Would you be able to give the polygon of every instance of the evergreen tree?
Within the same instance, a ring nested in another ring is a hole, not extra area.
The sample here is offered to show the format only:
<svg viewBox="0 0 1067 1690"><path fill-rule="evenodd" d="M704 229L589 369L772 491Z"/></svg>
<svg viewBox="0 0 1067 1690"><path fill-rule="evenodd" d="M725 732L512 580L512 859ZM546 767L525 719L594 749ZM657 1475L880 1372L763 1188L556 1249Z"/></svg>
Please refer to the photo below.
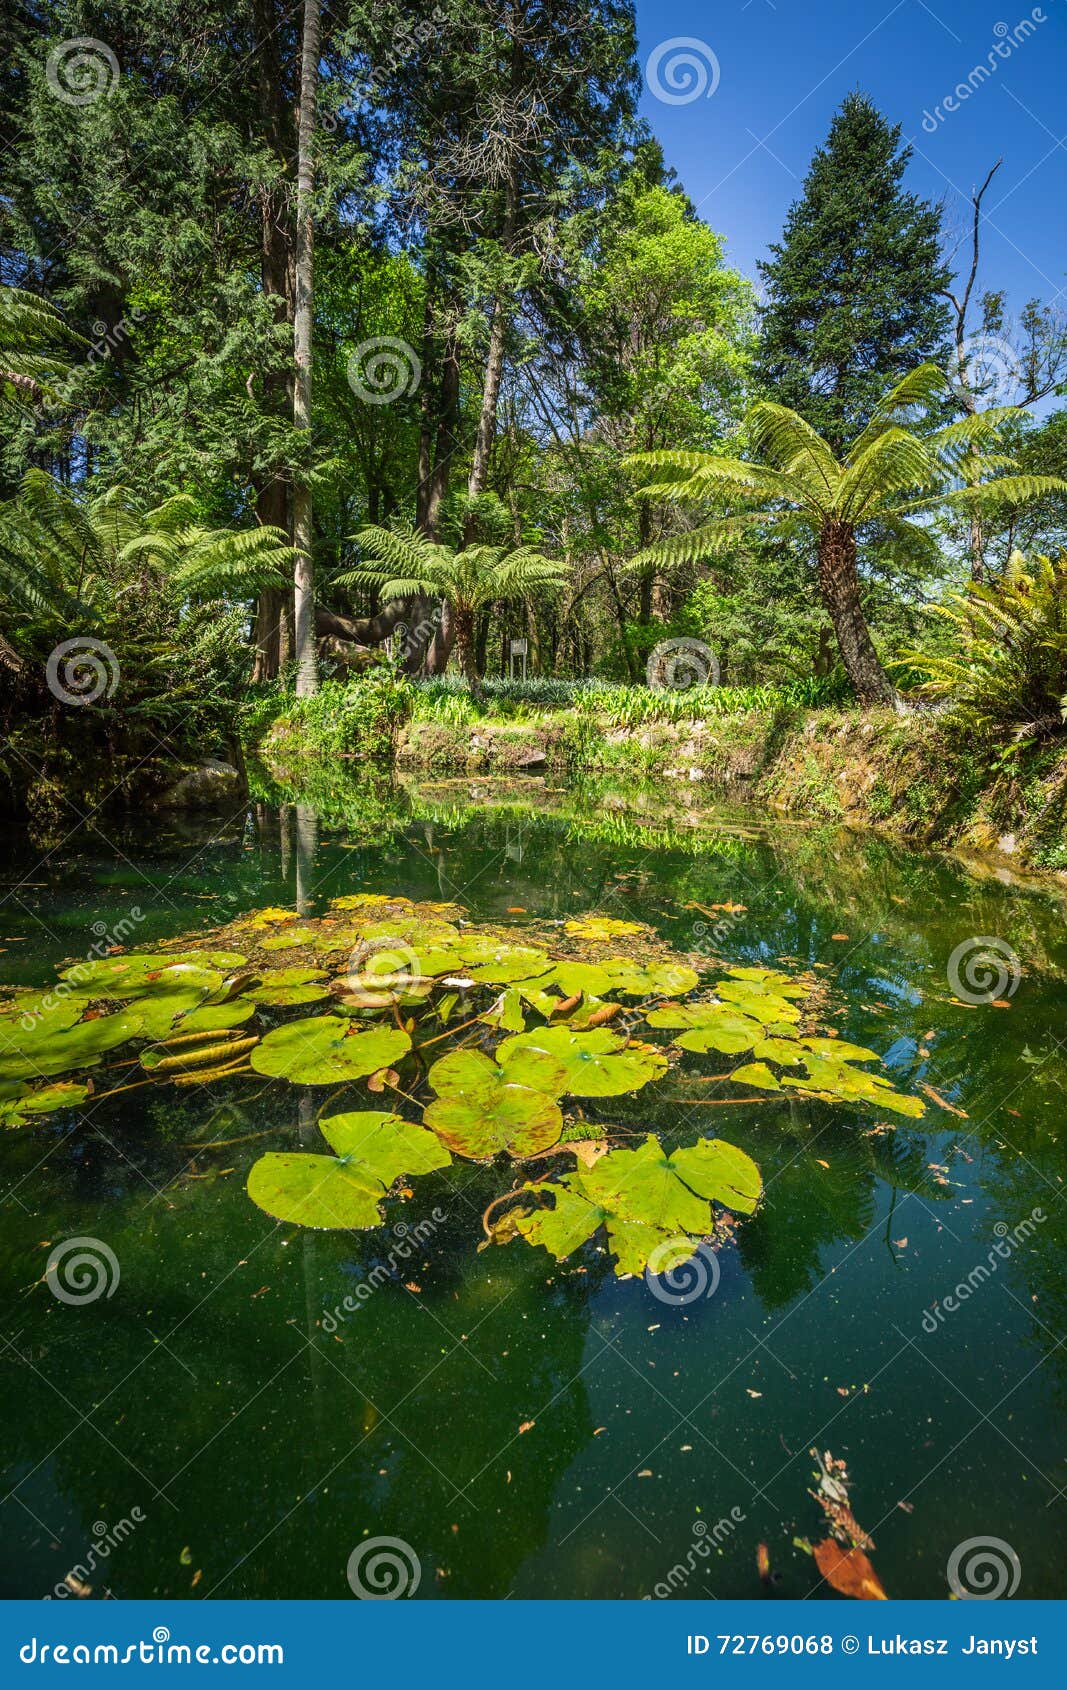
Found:
<svg viewBox="0 0 1067 1690"><path fill-rule="evenodd" d="M943 295L950 278L939 257L940 215L938 209L902 187L911 149L900 145L901 128L889 124L869 99L858 92L848 95L833 121L826 145L816 152L800 198L790 209L782 242L771 246L772 260L759 265L766 290L757 373L771 396L803 415L838 452L868 421L887 384L927 359L942 364L947 356L948 309Z"/></svg>

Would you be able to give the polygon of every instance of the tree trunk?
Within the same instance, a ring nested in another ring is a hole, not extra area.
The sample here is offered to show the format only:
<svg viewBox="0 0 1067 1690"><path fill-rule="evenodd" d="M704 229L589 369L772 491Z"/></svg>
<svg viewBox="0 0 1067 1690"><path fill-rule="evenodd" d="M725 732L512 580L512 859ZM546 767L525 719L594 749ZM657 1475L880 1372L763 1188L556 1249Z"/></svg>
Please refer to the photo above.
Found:
<svg viewBox="0 0 1067 1690"><path fill-rule="evenodd" d="M476 659L474 639L474 619L473 612L465 606L458 605L453 608L453 621L458 652L462 670L469 684L472 695L477 698L484 697Z"/></svg>
<svg viewBox="0 0 1067 1690"><path fill-rule="evenodd" d="M281 176L288 177L291 166L287 137L287 104L278 40L280 24L275 0L254 0L255 63L258 80L259 123L262 141ZM285 189L266 181L259 191L261 284L265 296L271 301L275 324L292 326L294 305L291 264L291 241L285 217ZM291 658L291 612L287 594L279 589L265 589L258 597L253 633L255 653L253 679L259 682L273 680ZM265 525L274 525L290 533L288 472L280 465L267 471L257 493L257 517ZM271 368L264 374L264 408L269 415L282 416L292 400L290 379L285 371Z"/></svg>
<svg viewBox="0 0 1067 1690"><path fill-rule="evenodd" d="M884 672L870 637L860 598L854 527L845 522L828 521L819 535L818 554L819 583L824 603L833 625L846 672L860 702L866 704L889 704L895 699L895 691Z"/></svg>
<svg viewBox="0 0 1067 1690"><path fill-rule="evenodd" d="M294 321L294 424L297 430L310 430L311 423L312 346L314 259L314 224L312 199L314 184L313 148L319 64L320 22L320 0L305 0L304 8L298 131L296 266L296 295ZM293 488L293 542L296 553L294 584L294 636L297 667L296 688L297 696L310 696L318 691L314 606L314 573L312 553L312 493L301 475Z"/></svg>
<svg viewBox="0 0 1067 1690"><path fill-rule="evenodd" d="M494 298L491 312L489 344L475 444L468 484L468 497L472 499L484 493L488 484L489 462L496 431L497 409L505 356L508 321L508 304L503 290L499 289ZM509 254L514 237L517 219L518 197L516 176L513 169L507 181L501 243L504 253ZM472 518L468 517L465 543L469 544L473 536L474 524Z"/></svg>

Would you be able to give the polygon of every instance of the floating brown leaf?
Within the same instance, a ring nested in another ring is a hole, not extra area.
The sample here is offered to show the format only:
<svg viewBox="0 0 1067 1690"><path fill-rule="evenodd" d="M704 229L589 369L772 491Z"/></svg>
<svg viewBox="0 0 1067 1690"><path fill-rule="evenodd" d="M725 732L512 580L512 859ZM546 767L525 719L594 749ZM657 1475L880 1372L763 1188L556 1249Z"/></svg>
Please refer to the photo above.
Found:
<svg viewBox="0 0 1067 1690"><path fill-rule="evenodd" d="M863 1551L857 1548L845 1550L834 1540L829 1538L814 1546L814 1557L822 1577L840 1594L862 1600L888 1600L887 1596L870 1561Z"/></svg>

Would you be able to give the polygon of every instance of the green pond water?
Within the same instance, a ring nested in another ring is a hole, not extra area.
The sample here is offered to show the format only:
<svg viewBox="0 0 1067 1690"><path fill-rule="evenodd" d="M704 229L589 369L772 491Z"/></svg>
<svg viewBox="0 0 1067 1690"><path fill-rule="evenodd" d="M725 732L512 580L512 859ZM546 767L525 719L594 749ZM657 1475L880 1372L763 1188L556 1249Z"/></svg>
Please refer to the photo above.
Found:
<svg viewBox="0 0 1067 1690"><path fill-rule="evenodd" d="M972 877L950 859L834 829L662 806L662 795L485 783L409 790L390 801L353 789L313 808L254 804L227 820L81 827L46 852L7 840L0 876L0 980L47 986L59 965L117 929L139 948L273 904L320 915L334 898L361 890L462 903L472 919L524 924L589 912L648 923L675 950L736 964L818 970L838 1001L841 1036L877 1051L894 1086L927 1102L921 1121L818 1100L766 1096L719 1108L690 1101L734 1059L684 1054L671 1084L618 1100L617 1121L680 1142L721 1133L759 1163L765 1199L720 1248L706 1290L665 1302L642 1276L618 1279L599 1236L563 1264L519 1239L478 1252L485 1206L513 1184L513 1167L461 1163L419 1179L374 1232L313 1232L275 1222L248 1199L246 1173L264 1149L325 1149L314 1121L325 1091L249 1077L211 1087L139 1089L4 1132L1 1142L0 1418L3 1426L2 1595L44 1597L79 1566L95 1597L350 1597L349 1557L370 1538L398 1539L423 1598L831 1596L799 1541L824 1538L810 1448L847 1462L852 1512L876 1545L870 1557L890 1597L947 1598L949 1558L970 1539L1001 1538L1017 1559L1020 1597L1063 1595L1065 1317L1061 1140L1067 1103L1067 907L1053 891ZM110 1294L81 1305L59 1300L44 1277L51 1249L74 1236L103 1242L119 1266ZM949 958L979 937L1011 954L999 1004L959 1002ZM772 1578L757 1573L758 1545L767 1545Z"/></svg>

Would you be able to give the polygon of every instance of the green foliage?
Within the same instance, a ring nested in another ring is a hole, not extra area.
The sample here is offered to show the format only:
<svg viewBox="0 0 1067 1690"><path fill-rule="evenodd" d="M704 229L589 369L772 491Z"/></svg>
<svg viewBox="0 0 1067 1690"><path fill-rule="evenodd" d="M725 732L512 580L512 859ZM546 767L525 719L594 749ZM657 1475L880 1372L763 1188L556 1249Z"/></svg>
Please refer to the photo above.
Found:
<svg viewBox="0 0 1067 1690"><path fill-rule="evenodd" d="M939 254L940 210L905 190L902 182L912 149L901 146L901 129L888 123L868 98L859 92L848 95L833 121L826 144L816 152L800 198L790 209L782 241L771 245L771 260L760 266L767 292L759 341L758 378L770 397L798 412L834 445L837 452L867 424L886 386L923 360L945 361L949 313L942 293L950 280Z"/></svg>
<svg viewBox="0 0 1067 1690"><path fill-rule="evenodd" d="M297 698L284 687L272 686L254 692L241 713L241 734L253 747L270 736L276 760L284 766L298 761L310 769L356 755L369 764L382 767L391 766L399 732L411 712L413 685L387 664L381 664L353 681L326 680L316 696Z"/></svg>
<svg viewBox="0 0 1067 1690"><path fill-rule="evenodd" d="M947 603L931 606L931 611L951 627L951 645L947 651L912 650L903 660L925 678L919 688L920 695L945 702L949 724L984 741L1007 739L1003 754L1014 757L1031 740L1062 732L1067 714L1067 553L1053 559L1039 556L1031 566L1016 552L1004 577L990 584L969 583L965 593L952 595Z"/></svg>

